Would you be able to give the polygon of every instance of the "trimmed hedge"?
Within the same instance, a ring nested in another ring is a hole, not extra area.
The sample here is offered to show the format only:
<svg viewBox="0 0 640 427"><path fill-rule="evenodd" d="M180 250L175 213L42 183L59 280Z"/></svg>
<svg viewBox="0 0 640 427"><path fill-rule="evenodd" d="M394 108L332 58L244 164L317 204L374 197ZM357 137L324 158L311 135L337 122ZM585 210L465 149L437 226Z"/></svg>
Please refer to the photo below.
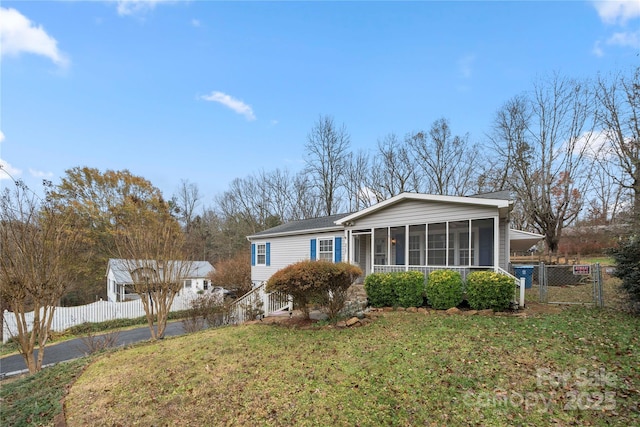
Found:
<svg viewBox="0 0 640 427"><path fill-rule="evenodd" d="M291 295L293 299L294 306L301 310L305 318L309 318L309 306L313 303L322 305L328 312L330 318L334 318L344 305L347 290L351 285L362 273L359 267L344 262L336 263L319 260L315 261L305 260L290 265L274 273L268 281L266 287L267 292L278 291Z"/></svg>
<svg viewBox="0 0 640 427"><path fill-rule="evenodd" d="M463 283L462 278L459 272L451 270L434 270L428 276L426 287L426 296L429 304L436 309L447 309L455 307L461 303L463 299Z"/></svg>
<svg viewBox="0 0 640 427"><path fill-rule="evenodd" d="M467 278L466 291L467 300L471 308L478 310L485 309L491 309L498 311L509 308L516 286L512 278L508 276L490 271L479 271L468 274Z"/></svg>
<svg viewBox="0 0 640 427"><path fill-rule="evenodd" d="M375 307L383 307L387 306L400 307L414 307L421 306L423 302L424 292L424 275L416 271L409 271L405 272L379 273L370 274L366 278L364 284L369 304Z"/></svg>

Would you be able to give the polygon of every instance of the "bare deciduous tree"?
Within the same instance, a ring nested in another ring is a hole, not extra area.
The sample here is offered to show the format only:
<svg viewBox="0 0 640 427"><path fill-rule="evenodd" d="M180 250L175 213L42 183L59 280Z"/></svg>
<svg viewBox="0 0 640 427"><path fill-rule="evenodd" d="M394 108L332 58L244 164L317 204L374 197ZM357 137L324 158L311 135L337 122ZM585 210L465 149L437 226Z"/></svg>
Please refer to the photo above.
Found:
<svg viewBox="0 0 640 427"><path fill-rule="evenodd" d="M611 165L605 169L611 172L610 176L620 186L630 191L633 198L633 223L636 229L640 228L640 67L636 67L630 75L619 74L614 76L609 80L601 77L598 81L597 88L597 98L600 108L598 116L598 124L602 129L606 139L603 156L598 157Z"/></svg>
<svg viewBox="0 0 640 427"><path fill-rule="evenodd" d="M341 207L342 197L341 189L350 142L350 137L344 124L338 128L330 116L321 116L315 124L309 134L305 145L306 155L306 169L312 177L314 184L319 191L326 216L338 213Z"/></svg>
<svg viewBox="0 0 640 427"><path fill-rule="evenodd" d="M118 258L124 263L132 278L134 291L141 297L152 339L163 339L170 308L177 293L182 289L184 280L192 275L193 263L185 259L184 242L184 235L177 220L171 215L169 204L160 198L141 200L133 197L126 200L124 204L118 209L115 226L115 244Z"/></svg>
<svg viewBox="0 0 640 427"><path fill-rule="evenodd" d="M476 175L478 151L476 146L469 143L468 135L460 136L452 134L448 120L444 118L440 118L433 123L427 135L423 132L417 132L408 137L408 144L412 148L417 160L416 165L422 169L422 177L425 181L424 190L429 193L443 195L454 195L458 196L468 194L472 190Z"/></svg>
<svg viewBox="0 0 640 427"><path fill-rule="evenodd" d="M399 140L395 134L390 134L378 142L378 150L375 157L371 173L370 186L378 202L380 202L389 198L405 192L418 192L418 177L416 173L416 163L410 152L410 147L405 143Z"/></svg>
<svg viewBox="0 0 640 427"><path fill-rule="evenodd" d="M506 169L505 178L512 191L516 193L530 224L545 237L546 249L553 255L556 251L563 228L577 218L582 208L583 198L587 188L590 162L586 158L586 151L593 137L593 95L588 84L554 75L550 80L536 82L531 96L520 96L508 101L496 116L493 139L495 151Z"/></svg>
<svg viewBox="0 0 640 427"><path fill-rule="evenodd" d="M293 191L295 195L294 200L296 201L293 207L292 215L292 219L297 220L313 218L319 217L322 213L322 207L317 201L319 197L318 193L313 184L309 176L306 173L302 172L294 175L293 186Z"/></svg>
<svg viewBox="0 0 640 427"><path fill-rule="evenodd" d="M199 205L201 200L201 196L197 184L188 181L183 179L177 192L172 198L170 202L174 209L187 234L189 233L192 223L195 218L195 212Z"/></svg>
<svg viewBox="0 0 640 427"><path fill-rule="evenodd" d="M370 206L373 203L370 179L370 168L371 170L369 155L365 152L361 150L356 153L349 153L344 176L344 185L348 202L348 212L354 212Z"/></svg>
<svg viewBox="0 0 640 427"><path fill-rule="evenodd" d="M69 282L73 280L77 271L74 267L78 254L76 249L80 239L73 221L77 218L62 210L48 196L42 201L22 183L17 181L14 192L7 188L0 196L0 294L16 317L17 329L16 338L19 344L19 350L24 359L30 374L39 371L42 367L45 347L49 339L55 309ZM33 311L33 323L29 319L27 313ZM37 357L33 352L38 345Z"/></svg>

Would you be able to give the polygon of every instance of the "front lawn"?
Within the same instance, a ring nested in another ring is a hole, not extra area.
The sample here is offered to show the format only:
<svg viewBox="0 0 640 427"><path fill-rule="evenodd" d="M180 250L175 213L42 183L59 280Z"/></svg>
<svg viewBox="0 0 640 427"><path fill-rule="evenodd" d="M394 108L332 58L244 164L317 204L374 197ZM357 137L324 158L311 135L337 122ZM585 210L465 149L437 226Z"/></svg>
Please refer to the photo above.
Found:
<svg viewBox="0 0 640 427"><path fill-rule="evenodd" d="M556 314L525 318L511 317L455 316L401 312L388 313L365 327L346 329L293 329L278 325L255 325L215 329L104 355L92 364L73 385L65 403L68 425L226 425L533 425L639 425L640 417L637 403L640 399L640 319L609 310L570 308Z"/></svg>

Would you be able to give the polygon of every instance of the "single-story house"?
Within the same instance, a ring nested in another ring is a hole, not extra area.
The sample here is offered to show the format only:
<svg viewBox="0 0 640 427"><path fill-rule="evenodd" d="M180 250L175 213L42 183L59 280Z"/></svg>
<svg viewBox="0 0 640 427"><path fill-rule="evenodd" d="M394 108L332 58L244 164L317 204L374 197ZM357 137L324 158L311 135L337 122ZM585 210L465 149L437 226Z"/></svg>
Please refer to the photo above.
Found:
<svg viewBox="0 0 640 427"><path fill-rule="evenodd" d="M427 274L432 270L445 268L459 271L464 277L473 270L493 270L507 274L509 266L510 245L514 242L520 247L531 247L544 236L514 231L509 226L513 203L499 193L469 197L436 195L413 193L403 193L357 212L291 222L248 236L251 246L251 277L254 287L260 286L281 268L304 259L322 259L337 262L344 261L358 265L366 275L376 272L386 272L416 270Z"/></svg>
<svg viewBox="0 0 640 427"><path fill-rule="evenodd" d="M137 270L148 269L150 268L154 270L154 274L162 275L163 267L156 268L156 262L150 261L141 261L137 262L132 260L118 259L109 259L106 273L107 283L107 292L108 300L114 302L121 302L135 299L139 299L139 295L134 292L133 285L133 280L132 275L135 276ZM180 273L184 291L196 294L200 291L206 291L210 289L210 282L209 275L215 271L214 267L207 261L168 261L173 264L169 270Z"/></svg>

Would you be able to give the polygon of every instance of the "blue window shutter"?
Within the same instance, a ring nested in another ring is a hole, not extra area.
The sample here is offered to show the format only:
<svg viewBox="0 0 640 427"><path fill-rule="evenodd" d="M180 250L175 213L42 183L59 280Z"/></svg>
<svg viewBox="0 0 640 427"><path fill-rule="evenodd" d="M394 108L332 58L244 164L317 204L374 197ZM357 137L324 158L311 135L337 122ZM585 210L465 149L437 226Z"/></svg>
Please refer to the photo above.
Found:
<svg viewBox="0 0 640 427"><path fill-rule="evenodd" d="M256 246L255 244L251 244L251 265L254 266L256 265Z"/></svg>
<svg viewBox="0 0 640 427"><path fill-rule="evenodd" d="M310 259L313 260L311 261L316 260L316 239L311 239L310 244Z"/></svg>
<svg viewBox="0 0 640 427"><path fill-rule="evenodd" d="M266 245L266 266L270 266L270 242L267 242Z"/></svg>
<svg viewBox="0 0 640 427"><path fill-rule="evenodd" d="M335 247L334 250L335 256L334 254L335 261L336 263L342 261L342 238L340 237L336 237L334 243Z"/></svg>

